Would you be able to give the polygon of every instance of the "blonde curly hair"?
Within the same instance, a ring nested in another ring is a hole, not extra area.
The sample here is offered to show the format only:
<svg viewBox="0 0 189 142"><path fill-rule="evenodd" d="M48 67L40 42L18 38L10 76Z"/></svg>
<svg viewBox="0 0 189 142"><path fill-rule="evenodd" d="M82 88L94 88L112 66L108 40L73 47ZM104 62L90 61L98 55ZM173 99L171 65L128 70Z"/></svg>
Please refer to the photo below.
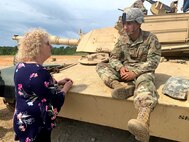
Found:
<svg viewBox="0 0 189 142"><path fill-rule="evenodd" d="M27 32L25 33L23 37L19 42L18 51L15 58L16 62L21 62L34 61L39 54L40 54L41 50L40 50L43 45L47 39L48 41L49 35L44 29L36 28L38 29L31 29Z"/></svg>

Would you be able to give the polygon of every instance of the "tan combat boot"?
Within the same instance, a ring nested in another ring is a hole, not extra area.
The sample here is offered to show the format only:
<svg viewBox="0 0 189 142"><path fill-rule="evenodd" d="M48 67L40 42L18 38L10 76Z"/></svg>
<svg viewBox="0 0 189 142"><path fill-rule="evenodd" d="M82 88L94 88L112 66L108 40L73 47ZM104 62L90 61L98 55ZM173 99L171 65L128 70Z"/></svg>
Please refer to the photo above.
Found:
<svg viewBox="0 0 189 142"><path fill-rule="evenodd" d="M149 137L150 139L149 132L149 122L151 109L148 107L141 107L140 109L139 107L139 112L137 118L138 119L132 119L128 121L128 128L129 132L133 134L135 137L135 139L141 142L149 142Z"/></svg>
<svg viewBox="0 0 189 142"><path fill-rule="evenodd" d="M120 99L126 99L134 94L134 87L135 89L134 85L129 85L125 86L120 83L119 81L115 80L114 80L111 85L113 89L111 94L113 98Z"/></svg>

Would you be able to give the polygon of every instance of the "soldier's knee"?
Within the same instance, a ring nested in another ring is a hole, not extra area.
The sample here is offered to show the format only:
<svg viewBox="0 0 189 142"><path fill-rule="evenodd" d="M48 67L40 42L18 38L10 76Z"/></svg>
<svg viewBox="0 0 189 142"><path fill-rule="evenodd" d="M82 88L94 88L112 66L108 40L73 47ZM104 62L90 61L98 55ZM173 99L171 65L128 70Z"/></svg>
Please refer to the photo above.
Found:
<svg viewBox="0 0 189 142"><path fill-rule="evenodd" d="M153 74L152 76L152 73L145 73L147 74L143 74L138 77L136 81L136 85L140 84L142 82L148 82L152 81L153 82L155 78Z"/></svg>
<svg viewBox="0 0 189 142"><path fill-rule="evenodd" d="M151 93L152 92L141 92L143 93L138 93L140 94L135 95L134 100L134 104L136 109L140 108L141 107L150 107L152 109L155 107L158 101L158 98L153 96Z"/></svg>
<svg viewBox="0 0 189 142"><path fill-rule="evenodd" d="M106 67L106 63L101 62L97 64L96 67L96 71L98 71L98 70Z"/></svg>

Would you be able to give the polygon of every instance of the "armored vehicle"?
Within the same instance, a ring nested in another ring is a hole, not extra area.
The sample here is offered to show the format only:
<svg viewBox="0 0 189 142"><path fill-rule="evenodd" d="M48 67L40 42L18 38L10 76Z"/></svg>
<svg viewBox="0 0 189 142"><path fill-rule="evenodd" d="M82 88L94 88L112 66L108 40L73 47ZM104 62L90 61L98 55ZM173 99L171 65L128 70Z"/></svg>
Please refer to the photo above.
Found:
<svg viewBox="0 0 189 142"><path fill-rule="evenodd" d="M81 35L80 39L64 39L54 36L49 37L52 44L75 45L77 46L77 52L85 52L89 54L80 58L77 64L59 72L52 74L57 80L66 76L72 78L74 82L74 86L66 97L64 106L58 116L76 120L107 126L120 129L127 130L127 122L132 118L136 118L137 114L133 104L133 96L126 100L117 100L112 98L111 93L111 89L104 85L102 81L96 73L95 68L96 63L103 61L104 62L108 61L109 53L113 48L119 36L119 31L113 27L107 27L105 28L93 30L85 34ZM177 14L155 15L145 16L145 22L142 26L142 29L150 31L157 35L162 45L162 61L156 71L156 86L160 95L158 104L152 114L151 118L150 135L177 141L188 142L189 138L188 132L189 124L189 105L188 98L185 100L180 100L174 99L162 93L162 89L166 81L173 76L181 76L189 80L188 60L189 54L189 13L178 13ZM6 72L13 69L13 68L8 68L1 71L1 87L4 92L7 91L4 95L1 92L1 96L9 98L14 97L9 94L14 92L9 89L5 87L15 88L12 83L13 76L13 72ZM23 36L14 36L13 40L19 40ZM5 76L5 72L10 74Z"/></svg>

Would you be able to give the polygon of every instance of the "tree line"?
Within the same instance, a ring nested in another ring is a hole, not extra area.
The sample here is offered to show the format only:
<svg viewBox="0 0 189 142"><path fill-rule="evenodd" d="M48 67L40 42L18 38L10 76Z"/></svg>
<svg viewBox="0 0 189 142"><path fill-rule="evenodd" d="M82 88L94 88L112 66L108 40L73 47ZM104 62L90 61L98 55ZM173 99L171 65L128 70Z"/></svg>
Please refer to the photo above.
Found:
<svg viewBox="0 0 189 142"><path fill-rule="evenodd" d="M62 46L60 47L53 47L52 50L52 55L72 55L76 53L76 46L65 46L67 47ZM16 54L18 49L17 46L13 47L7 46L0 46L0 55L14 55Z"/></svg>

